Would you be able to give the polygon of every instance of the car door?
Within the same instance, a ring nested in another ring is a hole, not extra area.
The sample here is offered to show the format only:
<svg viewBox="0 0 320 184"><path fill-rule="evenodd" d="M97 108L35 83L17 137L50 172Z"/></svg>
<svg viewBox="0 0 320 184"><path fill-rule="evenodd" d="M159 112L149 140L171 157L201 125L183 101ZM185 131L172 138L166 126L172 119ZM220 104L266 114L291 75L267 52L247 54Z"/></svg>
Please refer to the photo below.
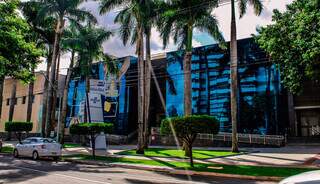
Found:
<svg viewBox="0 0 320 184"><path fill-rule="evenodd" d="M30 139L30 144L27 144L26 149L25 148L27 156L30 156L31 157L34 150L35 150L38 143L38 140L36 139Z"/></svg>
<svg viewBox="0 0 320 184"><path fill-rule="evenodd" d="M27 153L28 145L30 145L31 141L27 139L25 140L23 140L20 145L19 143L16 147L16 148L18 151L19 155L23 156L27 156Z"/></svg>

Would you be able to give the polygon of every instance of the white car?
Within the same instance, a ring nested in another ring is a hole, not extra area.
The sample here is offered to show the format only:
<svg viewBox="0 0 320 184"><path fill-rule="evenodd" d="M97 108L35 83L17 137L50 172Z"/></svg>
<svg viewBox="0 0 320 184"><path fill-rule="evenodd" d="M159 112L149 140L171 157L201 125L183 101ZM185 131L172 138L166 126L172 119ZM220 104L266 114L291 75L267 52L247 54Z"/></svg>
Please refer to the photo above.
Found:
<svg viewBox="0 0 320 184"><path fill-rule="evenodd" d="M303 173L289 177L281 181L279 184L319 184L320 182L320 170L315 170L317 171L311 171Z"/></svg>
<svg viewBox="0 0 320 184"><path fill-rule="evenodd" d="M36 137L31 137L22 141L21 144L19 143L16 145L13 151L13 154L16 158L20 156L31 157L35 160L36 160L40 157L51 157L55 160L57 161L61 156L62 150L61 152L62 147L61 144L57 143L52 139L48 138Z"/></svg>

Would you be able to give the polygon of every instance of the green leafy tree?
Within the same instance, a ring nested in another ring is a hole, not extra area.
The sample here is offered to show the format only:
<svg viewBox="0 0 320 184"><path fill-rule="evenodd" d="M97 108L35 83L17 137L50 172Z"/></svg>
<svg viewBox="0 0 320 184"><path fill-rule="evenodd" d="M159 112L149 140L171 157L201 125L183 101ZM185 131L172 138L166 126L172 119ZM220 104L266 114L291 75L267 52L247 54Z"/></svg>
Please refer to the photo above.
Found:
<svg viewBox="0 0 320 184"><path fill-rule="evenodd" d="M113 128L113 124L111 123L81 123L79 124L74 124L70 126L70 133L73 134L78 135L82 135L89 136L92 148L92 155L95 160L95 141L97 137L98 136L102 133L112 133Z"/></svg>
<svg viewBox="0 0 320 184"><path fill-rule="evenodd" d="M196 138L199 133L217 134L219 130L219 123L217 119L213 117L206 115L194 115L190 116L180 117L167 118L162 121L161 124L160 130L161 134L166 135L171 135L176 136L182 141L184 145L188 145L187 146L185 150L185 155L189 157L190 159L190 164L192 168L193 166L192 145Z"/></svg>
<svg viewBox="0 0 320 184"><path fill-rule="evenodd" d="M19 143L21 144L21 139L23 131L24 132L28 133L28 132L32 131L33 125L33 123L31 122L6 122L5 125L5 131L9 132L13 132L15 133L17 138L18 138Z"/></svg>
<svg viewBox="0 0 320 184"><path fill-rule="evenodd" d="M20 80L27 83L33 80L33 72L32 72L39 62L39 59L42 54L42 50L38 48L36 43L33 38L33 34L32 30L26 21L18 13L18 9L19 1L16 0L12 1L0 2L0 41L1 39L0 48L0 100L0 104L2 108L2 97L3 85L5 76L10 76L15 79ZM14 109L11 105L10 110L13 114ZM14 100L11 100L11 104L12 104ZM0 110L0 116L1 114L1 109Z"/></svg>
<svg viewBox="0 0 320 184"><path fill-rule="evenodd" d="M230 68L231 90L230 96L231 100L230 101L231 111L232 133L232 152L239 152L238 147L237 135L238 113L238 95L239 91L238 84L238 64L237 41L237 32L236 28L235 7L235 0L231 0L231 24L230 47ZM260 15L263 9L263 6L261 0L239 0L238 3L239 10L240 14L240 18L244 16L247 10L247 8L248 4L252 5L254 9L254 13L257 15Z"/></svg>
<svg viewBox="0 0 320 184"><path fill-rule="evenodd" d="M37 46L32 38L31 29L27 22L20 16L18 14L17 10L19 1L9 1L0 3L0 41L1 39L0 48L0 79L4 79L5 76L10 76L16 79L22 80L23 82L27 82L33 79L32 70L36 67L39 62L39 57L41 56L42 52Z"/></svg>
<svg viewBox="0 0 320 184"><path fill-rule="evenodd" d="M282 75L282 80L285 87L295 94L300 94L303 90L303 85L304 81L309 80L317 81L320 77L320 4L318 0L297 0L287 6L287 10L282 13L277 10L274 10L272 19L276 23L258 29L259 34L256 38L257 43L270 55L272 62L278 65Z"/></svg>

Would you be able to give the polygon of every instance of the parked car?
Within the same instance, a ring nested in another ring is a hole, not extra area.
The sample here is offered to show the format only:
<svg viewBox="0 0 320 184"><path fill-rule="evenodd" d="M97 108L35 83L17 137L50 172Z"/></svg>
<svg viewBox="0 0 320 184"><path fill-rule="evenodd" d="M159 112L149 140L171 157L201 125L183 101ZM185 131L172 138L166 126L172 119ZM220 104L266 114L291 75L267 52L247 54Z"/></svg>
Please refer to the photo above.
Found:
<svg viewBox="0 0 320 184"><path fill-rule="evenodd" d="M13 152L14 157L24 156L28 157L32 157L32 159L36 160L40 158L41 157L51 157L55 160L57 161L61 156L61 152L62 147L61 144L57 143L52 139L48 138L36 137L31 137L24 140L20 143L15 146Z"/></svg>
<svg viewBox="0 0 320 184"><path fill-rule="evenodd" d="M279 184L319 184L320 182L320 170L315 170L317 171L311 171L303 173L289 177L281 181Z"/></svg>

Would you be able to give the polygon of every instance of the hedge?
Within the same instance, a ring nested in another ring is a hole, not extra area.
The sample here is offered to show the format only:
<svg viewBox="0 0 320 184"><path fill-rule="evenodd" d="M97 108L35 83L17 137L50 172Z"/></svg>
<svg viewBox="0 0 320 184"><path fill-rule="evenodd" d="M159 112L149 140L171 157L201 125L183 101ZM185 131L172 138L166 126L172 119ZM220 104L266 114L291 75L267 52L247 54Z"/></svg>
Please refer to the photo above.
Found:
<svg viewBox="0 0 320 184"><path fill-rule="evenodd" d="M10 132L28 132L32 131L33 125L33 123L31 122L5 122L5 131Z"/></svg>

